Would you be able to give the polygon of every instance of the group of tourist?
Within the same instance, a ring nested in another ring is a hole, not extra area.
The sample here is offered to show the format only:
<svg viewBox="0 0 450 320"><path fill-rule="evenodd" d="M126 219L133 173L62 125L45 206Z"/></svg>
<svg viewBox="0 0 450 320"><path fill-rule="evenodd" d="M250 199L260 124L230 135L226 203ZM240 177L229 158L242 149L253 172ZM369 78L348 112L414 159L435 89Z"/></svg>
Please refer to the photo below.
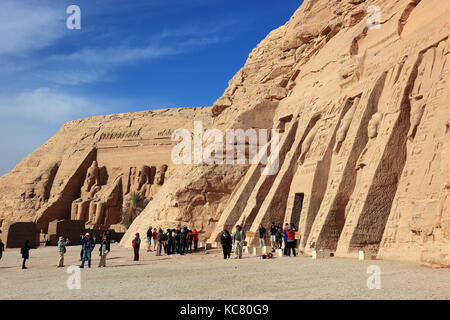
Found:
<svg viewBox="0 0 450 320"><path fill-rule="evenodd" d="M164 232L161 227L157 232L156 228L149 227L147 234L147 245L148 243L147 251L151 251L153 244L153 250L156 251L156 256L161 256L163 251L167 255L179 254L180 255L190 254L194 251L198 251L198 242L199 236L198 231L194 228L191 230L186 227L179 229L168 229ZM133 243L133 247L136 248L134 245L139 238L139 234L136 234ZM135 261L137 253L137 260L138 258L138 250L135 249Z"/></svg>
<svg viewBox="0 0 450 320"><path fill-rule="evenodd" d="M194 228L191 230L186 227L179 229L168 229L164 231L160 228L158 229L149 227L147 234L147 251L156 251L156 256L161 256L163 252L167 255L179 254L180 255L190 254L198 249L199 232ZM259 235L259 245L262 249L266 244L266 238L270 233L270 245L273 253L277 249L281 249L284 241L284 256L291 256L291 251L296 257L296 230L293 224L286 223L284 231L279 223L277 226L273 221L268 232L264 226L261 224L258 231ZM235 259L241 259L246 238L246 233L238 224L234 233L230 234L227 230L223 230L220 236L220 241L223 251L224 259L230 259L232 250L234 245L234 255ZM89 233L80 236L81 244L80 260L81 262L80 268L84 268L86 260L89 268L91 267L92 257L92 253L97 243L95 235L91 237ZM110 231L105 231L102 235L99 242L99 251L100 261L98 267L106 267L106 259L111 247L111 235ZM57 267L64 267L64 256L66 252L66 246L70 244L69 238L59 237L57 248L59 255ZM140 233L136 233L132 241L132 245L134 254L134 261L139 261L139 253L141 245ZM21 251L23 260L22 265L22 269L26 269L26 262L29 258L29 251L36 248L31 246L28 239ZM0 260L4 249L4 245L0 238Z"/></svg>
<svg viewBox="0 0 450 320"><path fill-rule="evenodd" d="M277 249L281 249L284 239L284 256L291 256L291 250L294 256L296 256L295 246L296 248L296 240L295 238L296 230L293 224L286 223L284 231L279 223L277 226L273 221L269 229L270 235L270 244L273 253ZM241 259L242 255L243 247L245 244L246 235L244 230L238 225L235 232L231 235L228 230L223 230L220 236L220 241L223 251L224 259L230 259L232 249L234 244L234 253L235 259ZM267 229L261 224L258 230L259 236L259 245L261 249L266 246Z"/></svg>

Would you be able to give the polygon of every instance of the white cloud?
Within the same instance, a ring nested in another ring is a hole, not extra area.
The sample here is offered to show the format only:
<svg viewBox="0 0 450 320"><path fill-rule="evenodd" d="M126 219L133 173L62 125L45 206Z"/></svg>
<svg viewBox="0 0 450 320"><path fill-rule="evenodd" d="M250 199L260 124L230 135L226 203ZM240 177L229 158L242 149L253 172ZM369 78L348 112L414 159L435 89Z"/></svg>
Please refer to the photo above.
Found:
<svg viewBox="0 0 450 320"><path fill-rule="evenodd" d="M49 46L61 37L65 31L64 26L64 12L59 12L57 9L42 5L42 3L25 1L1 0L0 5L0 54L5 54L9 55L16 54L23 55L35 50Z"/></svg>
<svg viewBox="0 0 450 320"><path fill-rule="evenodd" d="M100 108L98 104L89 101L84 98L77 96L54 91L49 88L43 87L29 91L25 91L11 96L0 96L0 113L2 120L7 119L20 119L33 120L34 124L40 122L54 124L61 124L70 120L90 115L99 114L105 111Z"/></svg>

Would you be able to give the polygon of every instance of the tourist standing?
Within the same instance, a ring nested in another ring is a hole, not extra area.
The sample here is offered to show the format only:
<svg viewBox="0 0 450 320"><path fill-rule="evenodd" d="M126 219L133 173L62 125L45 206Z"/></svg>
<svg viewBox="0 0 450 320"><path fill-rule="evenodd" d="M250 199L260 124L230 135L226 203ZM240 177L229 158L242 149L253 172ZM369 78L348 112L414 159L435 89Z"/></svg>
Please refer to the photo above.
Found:
<svg viewBox="0 0 450 320"><path fill-rule="evenodd" d="M277 228L276 239L277 249L282 249L283 239L283 230L281 225L278 225Z"/></svg>
<svg viewBox="0 0 450 320"><path fill-rule="evenodd" d="M30 241L26 239L24 247L22 248L20 252L21 252L23 260L22 265L22 269L27 269L26 265L26 260L30 259L29 258L29 251L30 249L34 249L36 248L29 245Z"/></svg>
<svg viewBox="0 0 450 320"><path fill-rule="evenodd" d="M147 231L147 244L148 242L147 252L151 251L152 236L153 232L152 234L152 228L151 225Z"/></svg>
<svg viewBox="0 0 450 320"><path fill-rule="evenodd" d="M157 246L157 230L158 229L154 228L152 234L153 245L153 249L156 250Z"/></svg>
<svg viewBox="0 0 450 320"><path fill-rule="evenodd" d="M172 250L172 254L176 254L181 252L181 245L180 230L175 230L174 228L173 233L173 239Z"/></svg>
<svg viewBox="0 0 450 320"><path fill-rule="evenodd" d="M191 254L192 254L193 236L193 232L191 230L187 230L186 241L186 253Z"/></svg>
<svg viewBox="0 0 450 320"><path fill-rule="evenodd" d="M106 235L104 235L102 241L101 241L99 250L100 252L100 262L98 267L106 267L106 260L107 256L110 251L110 243L108 240Z"/></svg>
<svg viewBox="0 0 450 320"><path fill-rule="evenodd" d="M259 230L259 244L260 248L263 248L265 245L265 241L266 229L262 226L264 225L260 225Z"/></svg>
<svg viewBox="0 0 450 320"><path fill-rule="evenodd" d="M220 240L221 244L223 249L224 259L230 259L232 247L232 242L233 242L232 238L230 234L227 230L224 230L221 235Z"/></svg>
<svg viewBox="0 0 450 320"><path fill-rule="evenodd" d="M156 255L157 256L161 256L162 247L163 243L164 234L162 229L160 228L158 232L156 240L157 240Z"/></svg>
<svg viewBox="0 0 450 320"><path fill-rule="evenodd" d="M198 230L197 232L196 228L193 228L193 232L192 230L193 235L194 251L197 251L198 247L198 243L199 237Z"/></svg>
<svg viewBox="0 0 450 320"><path fill-rule="evenodd" d="M94 239L90 238L90 234L86 233L81 242L82 242L83 256L82 261L82 265L81 263L80 268L84 268L84 265L87 258L88 261L88 266L90 269L91 265L92 251L95 247L95 243Z"/></svg>
<svg viewBox="0 0 450 320"><path fill-rule="evenodd" d="M290 224L288 228L287 233L288 241L287 239L288 247L288 256L291 256L291 250L293 251L293 255L294 257L296 256L295 245L295 229L293 225L294 224Z"/></svg>
<svg viewBox="0 0 450 320"><path fill-rule="evenodd" d="M69 239L66 239L66 241L64 241L64 237L60 236L59 239L58 244L57 244L59 256L58 263L57 267L64 267L64 255L66 252L66 247L69 243Z"/></svg>
<svg viewBox="0 0 450 320"><path fill-rule="evenodd" d="M272 222L270 229L270 245L271 243L272 252L274 252L276 247L276 242L277 228L274 222Z"/></svg>
<svg viewBox="0 0 450 320"><path fill-rule="evenodd" d="M184 227L186 228L182 228L180 234L179 232L180 242L180 255L184 255L186 251L186 229L188 228Z"/></svg>
<svg viewBox="0 0 450 320"><path fill-rule="evenodd" d="M83 259L84 252L83 250L83 246L81 246L80 257L80 261L84 260ZM84 235L80 235L80 243L82 244L84 237Z"/></svg>
<svg viewBox="0 0 450 320"><path fill-rule="evenodd" d="M171 255L173 239L171 230L169 229L167 229L167 234L166 232L167 237L166 244L166 253L167 255Z"/></svg>
<svg viewBox="0 0 450 320"><path fill-rule="evenodd" d="M287 256L288 250L288 238L287 233L289 226L288 222L287 224L286 222L285 228L283 232L284 246L284 256Z"/></svg>
<svg viewBox="0 0 450 320"><path fill-rule="evenodd" d="M139 253L141 241L139 232L138 234L137 232L135 235L135 237L132 242L133 249L134 251L134 261L139 261Z"/></svg>
<svg viewBox="0 0 450 320"><path fill-rule="evenodd" d="M232 237L235 248L234 252L235 258L236 259L242 259L242 255L243 243L245 240L245 232L242 230L241 229L240 225L236 226L236 230Z"/></svg>
<svg viewBox="0 0 450 320"><path fill-rule="evenodd" d="M3 252L5 249L4 244L0 238L0 260L1 260Z"/></svg>

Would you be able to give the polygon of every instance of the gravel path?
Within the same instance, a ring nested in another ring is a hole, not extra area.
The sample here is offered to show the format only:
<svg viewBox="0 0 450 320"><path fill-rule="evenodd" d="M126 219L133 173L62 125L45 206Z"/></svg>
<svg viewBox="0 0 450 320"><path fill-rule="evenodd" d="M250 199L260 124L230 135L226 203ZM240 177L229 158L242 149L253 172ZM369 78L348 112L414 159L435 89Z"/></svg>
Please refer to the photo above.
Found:
<svg viewBox="0 0 450 320"><path fill-rule="evenodd" d="M81 290L67 290L67 280L70 276L67 272L67 266L79 264L80 246L69 247L65 258L66 268L56 268L57 256L56 247L44 247L30 251L30 259L27 263L29 269L21 270L20 249L7 249L0 261L0 300L13 299L257 299L450 299L450 269L426 269L414 263L385 261L361 261L354 259L335 258L316 260L307 257L285 258L276 258L272 260L265 260L247 255L241 260L233 260L224 261L218 249L186 256L156 257L154 252L141 252L141 261L137 262L132 261L132 251L112 244L112 251L108 257L107 268L98 268L99 257L97 247L93 253L93 268L81 270ZM368 290L367 279L371 276L366 272L369 265L377 265L381 270L381 289Z"/></svg>

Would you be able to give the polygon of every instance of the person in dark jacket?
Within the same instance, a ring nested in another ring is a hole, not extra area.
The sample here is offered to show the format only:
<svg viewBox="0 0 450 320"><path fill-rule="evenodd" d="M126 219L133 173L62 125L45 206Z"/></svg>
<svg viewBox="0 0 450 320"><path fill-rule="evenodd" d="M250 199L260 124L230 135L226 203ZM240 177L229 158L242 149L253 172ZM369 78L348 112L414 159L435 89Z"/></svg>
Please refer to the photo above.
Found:
<svg viewBox="0 0 450 320"><path fill-rule="evenodd" d="M27 269L26 265L26 260L30 259L29 258L29 251L30 249L34 249L36 248L29 245L30 241L28 240L27 239L23 248L22 248L20 252L21 252L23 260L22 267L22 269Z"/></svg>
<svg viewBox="0 0 450 320"><path fill-rule="evenodd" d="M174 228L173 233L173 238L172 253L175 254L180 253L181 244L180 235L180 230L175 230Z"/></svg>
<svg viewBox="0 0 450 320"><path fill-rule="evenodd" d="M227 230L224 230L221 235L220 240L221 244L223 249L224 259L230 259L231 255L232 245L233 240L230 234Z"/></svg>
<svg viewBox="0 0 450 320"><path fill-rule="evenodd" d="M0 238L0 260L1 260L3 252L5 249L4 244Z"/></svg>
<svg viewBox="0 0 450 320"><path fill-rule="evenodd" d="M135 235L135 237L132 242L132 245L134 253L134 261L139 261L139 253L141 241L139 232L138 234L137 232Z"/></svg>
<svg viewBox="0 0 450 320"><path fill-rule="evenodd" d="M83 246L81 246L80 257L80 261L84 260L83 259L84 252L83 250ZM80 243L82 243L84 236L85 235L80 235Z"/></svg>
<svg viewBox="0 0 450 320"><path fill-rule="evenodd" d="M272 252L274 252L276 248L276 242L277 228L275 224L275 222L272 222L270 229L270 245L271 243Z"/></svg>
<svg viewBox="0 0 450 320"><path fill-rule="evenodd" d="M186 251L186 234L187 236L186 229L188 228L184 227L186 228L182 228L180 234L179 232L180 240L180 255L184 255Z"/></svg>
<svg viewBox="0 0 450 320"><path fill-rule="evenodd" d="M264 225L260 225L259 230L259 244L260 248L263 248L265 246L265 242L266 230L263 226Z"/></svg>
<svg viewBox="0 0 450 320"><path fill-rule="evenodd" d="M82 262L80 266L80 268L84 268L85 261L88 260L88 266L90 269L91 265L91 262L92 252L95 246L95 242L93 238L91 238L89 233L86 233L81 242L83 251L83 255Z"/></svg>
<svg viewBox="0 0 450 320"><path fill-rule="evenodd" d="M166 236L166 245L165 250L167 255L171 255L172 253L172 245L174 240L172 234L173 234L172 231L173 230L167 229Z"/></svg>
<svg viewBox="0 0 450 320"><path fill-rule="evenodd" d="M282 248L283 240L283 230L281 225L278 225L277 228L276 241L277 249L281 249Z"/></svg>

